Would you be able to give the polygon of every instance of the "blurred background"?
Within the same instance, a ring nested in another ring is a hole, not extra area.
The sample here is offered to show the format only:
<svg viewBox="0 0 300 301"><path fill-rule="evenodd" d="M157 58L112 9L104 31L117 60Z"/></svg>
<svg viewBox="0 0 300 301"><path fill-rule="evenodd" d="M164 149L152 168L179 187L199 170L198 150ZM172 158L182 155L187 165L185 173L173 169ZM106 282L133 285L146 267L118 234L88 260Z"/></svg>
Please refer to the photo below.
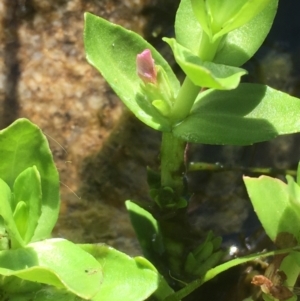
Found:
<svg viewBox="0 0 300 301"><path fill-rule="evenodd" d="M0 8L0 129L4 128L18 118L27 118L38 125L48 138L61 179L61 214L54 235L78 242L105 242L132 255L141 254L123 204L126 199L148 201L145 166L158 168L159 160L160 133L147 128L129 113L98 72L86 62L83 44L84 11L88 11L140 34L157 47L169 60L180 77L181 75L167 46L161 41L161 37L174 35L173 24L179 0L1 0ZM242 178L243 171L228 171L219 172L205 171L189 172L187 178L191 196L189 213L191 222L203 235L210 229L225 238L225 247L235 246L238 253L242 254L268 246L244 189ZM273 28L263 46L245 67L250 73L243 81L264 83L300 98L300 21L299 16L300 2L296 0L281 1ZM277 138L273 141L245 147L189 145L188 158L190 162L204 161L210 163L219 162L230 166L287 168L295 169L299 160L299 134ZM219 293L214 300L241 300L225 292Z"/></svg>

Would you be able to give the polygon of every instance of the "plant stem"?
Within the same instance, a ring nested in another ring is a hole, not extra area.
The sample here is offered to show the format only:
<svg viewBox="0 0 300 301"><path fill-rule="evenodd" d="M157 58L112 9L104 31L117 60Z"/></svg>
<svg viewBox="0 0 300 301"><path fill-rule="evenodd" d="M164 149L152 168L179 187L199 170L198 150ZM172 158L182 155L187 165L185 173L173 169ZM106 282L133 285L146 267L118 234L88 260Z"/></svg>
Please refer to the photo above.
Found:
<svg viewBox="0 0 300 301"><path fill-rule="evenodd" d="M168 132L164 132L162 136L161 155L161 183L162 187L166 186L170 187L180 195L182 194L183 188L183 183L182 178L184 170L184 154L185 142L178 138L173 136L173 134Z"/></svg>
<svg viewBox="0 0 300 301"><path fill-rule="evenodd" d="M209 171L239 171L244 173L247 172L262 174L273 175L290 175L295 177L298 171L289 169L284 169L265 167L249 167L221 164L223 163L218 163L196 162L190 162L187 167L187 171L189 172L198 171L204 171L202 170Z"/></svg>
<svg viewBox="0 0 300 301"><path fill-rule="evenodd" d="M170 133L164 132L162 137L161 156L161 185L170 187L181 195L183 188L182 176L184 171L184 152L185 142L175 137ZM181 121L189 114L199 92L201 87L195 85L187 76L182 85L174 104L170 118L174 124ZM220 39L212 43L207 35L203 32L199 48L199 56L204 61L209 61L213 60L219 45Z"/></svg>
<svg viewBox="0 0 300 301"><path fill-rule="evenodd" d="M172 111L170 118L174 124L182 120L189 114L194 103L200 91L201 87L197 86L187 77L186 77L183 83L176 99L173 106ZM221 39L219 39L212 43L209 38L205 32L203 32L202 35L198 53L199 57L204 61L212 61L217 51Z"/></svg>
<svg viewBox="0 0 300 301"><path fill-rule="evenodd" d="M173 106L171 115L170 117L172 121L172 123L177 124L175 123L179 122L185 118L189 113L201 88L200 87L193 84L191 80L187 77L186 77L180 89L177 97Z"/></svg>
<svg viewBox="0 0 300 301"><path fill-rule="evenodd" d="M208 36L204 31L202 34L201 41L199 47L198 56L204 61L213 61L214 58L218 49L221 39L222 38L218 38L216 41L212 42L211 42L209 37Z"/></svg>

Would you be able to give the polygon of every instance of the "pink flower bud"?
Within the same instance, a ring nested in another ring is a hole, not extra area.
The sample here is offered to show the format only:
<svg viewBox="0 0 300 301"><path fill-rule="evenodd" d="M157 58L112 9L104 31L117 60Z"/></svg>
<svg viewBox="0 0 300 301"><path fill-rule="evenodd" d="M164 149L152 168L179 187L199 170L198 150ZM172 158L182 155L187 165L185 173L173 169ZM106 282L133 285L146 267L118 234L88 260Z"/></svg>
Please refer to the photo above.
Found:
<svg viewBox="0 0 300 301"><path fill-rule="evenodd" d="M153 58L152 57L151 52L148 48L142 52L143 53L138 54L136 58L137 72L138 76L142 79L144 83L151 83L155 84L156 82L157 73Z"/></svg>

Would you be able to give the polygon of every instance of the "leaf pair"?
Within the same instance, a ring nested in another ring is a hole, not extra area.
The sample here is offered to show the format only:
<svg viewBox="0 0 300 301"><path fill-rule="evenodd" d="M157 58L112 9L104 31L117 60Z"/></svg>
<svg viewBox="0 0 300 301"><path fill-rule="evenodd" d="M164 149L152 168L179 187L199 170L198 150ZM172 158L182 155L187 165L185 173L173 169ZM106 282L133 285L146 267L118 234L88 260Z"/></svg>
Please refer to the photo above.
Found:
<svg viewBox="0 0 300 301"><path fill-rule="evenodd" d="M0 213L3 220L2 228L2 232L7 232L8 238L11 242L11 247L14 248L27 245L31 240L35 232L41 213L41 202L42 196L40 176L37 168L34 166L28 168L19 174L14 183L13 188L13 194L8 185L0 178Z"/></svg>
<svg viewBox="0 0 300 301"><path fill-rule="evenodd" d="M222 39L215 57L213 61L219 64L223 64L231 66L241 66L253 56L259 48L265 39L271 27L277 10L278 0L271 0L264 9L259 12L254 18L240 27L227 33ZM177 43L190 50L194 55L198 55L201 40L204 30L197 18L195 13L197 2L203 5L204 0L181 0L179 8L176 15L175 26L175 31ZM218 1L212 0L211 3L217 2L217 6L222 4L233 7L236 2L241 4L241 1ZM217 10L219 14L227 13L227 11L221 11L219 6ZM263 3L267 1L252 1L253 5L257 5L257 2ZM253 10L248 13L253 16L257 13ZM245 3L250 1L242 1Z"/></svg>
<svg viewBox="0 0 300 301"><path fill-rule="evenodd" d="M213 42L222 36L242 26L250 21L264 9L271 0L235 0L234 2L230 0L190 0L195 16L202 28Z"/></svg>
<svg viewBox="0 0 300 301"><path fill-rule="evenodd" d="M170 39L164 38L163 40L169 44L173 51L175 58L177 62L184 72L196 86L216 89L221 90L228 90L235 89L239 85L240 79L242 75L247 74L247 71L243 69L220 64L216 64L212 62L207 61L207 62L201 60L198 56L193 54L190 50L184 47L177 43L175 39Z"/></svg>
<svg viewBox="0 0 300 301"><path fill-rule="evenodd" d="M0 222L1 241L0 262L0 275L2 275L1 290L8 294L34 290L40 286L34 283L51 285L57 288L65 289L85 299L90 298L99 290L99 283L102 278L101 265L90 255L74 244L62 239L43 240L49 236L56 222L59 209L59 177L47 141L41 130L26 119L19 119L7 128L0 132L0 155L2 159L0 163L0 213L1 217ZM86 271L90 268L98 269L98 273L89 277ZM2 243L5 234L7 239L7 244ZM19 279L25 280L25 284Z"/></svg>
<svg viewBox="0 0 300 301"><path fill-rule="evenodd" d="M49 237L58 217L60 200L59 199L59 180L57 171L46 139L41 130L26 119L19 119L11 125L0 132L0 157L3 158L0 163L0 175L2 181L0 182L1 196L1 210L0 214L8 225L5 225L7 231L14 235L15 239L22 245L21 241L24 240L24 245L31 241L36 241ZM13 219L18 225L13 226ZM21 234L17 232L25 232Z"/></svg>
<svg viewBox="0 0 300 301"><path fill-rule="evenodd" d="M238 88L230 91L220 91L211 89L199 94L189 116L185 119L173 129L173 135L186 141L197 143L216 144L245 145L272 139L279 135L300 132L300 100L285 93L278 91L267 86L256 84L240 84Z"/></svg>
<svg viewBox="0 0 300 301"><path fill-rule="evenodd" d="M278 0L271 0L259 14L247 23L227 34L221 41L213 62L203 62L197 55L203 30L193 12L191 0L182 0L176 16L175 30L177 39L166 39L173 49L177 61L190 77L194 84L201 86L210 86L214 88L198 95L189 115L180 122L174 124L157 109L161 104L156 102L154 106L140 89L141 81L136 72L136 55L146 49L150 49L156 64L163 68L170 84L174 97L178 95L180 85L170 66L154 48L138 35L121 27L110 23L89 13L85 14L85 45L88 61L99 70L129 109L142 121L154 129L166 132L171 132L177 137L188 142L218 144L227 144L244 145L271 139L278 135L298 132L300 128L298 120L300 113L300 103L298 99L265 86L250 84L241 84L236 89L229 91L219 91L214 89L233 89L239 84L240 76L246 72L242 69L236 68L224 65L238 66L244 63L257 51L271 27L276 11Z"/></svg>

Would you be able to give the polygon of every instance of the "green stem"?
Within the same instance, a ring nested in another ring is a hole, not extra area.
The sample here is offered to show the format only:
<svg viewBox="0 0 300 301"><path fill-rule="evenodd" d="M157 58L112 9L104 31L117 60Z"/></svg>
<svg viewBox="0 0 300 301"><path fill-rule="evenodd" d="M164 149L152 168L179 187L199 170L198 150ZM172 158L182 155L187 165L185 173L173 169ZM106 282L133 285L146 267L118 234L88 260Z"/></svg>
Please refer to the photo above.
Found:
<svg viewBox="0 0 300 301"><path fill-rule="evenodd" d="M173 124L175 124L181 121L189 114L194 103L200 91L201 87L194 85L192 81L187 77L186 77L183 83L176 99L175 100L170 117ZM207 35L203 32L199 48L198 56L204 61L212 61L217 51L221 39L219 39L212 43Z"/></svg>
<svg viewBox="0 0 300 301"><path fill-rule="evenodd" d="M198 56L204 61L213 61L213 60L215 56L221 40L221 38L218 38L216 41L212 42L210 40L209 36L204 32L203 31L202 35L198 53Z"/></svg>
<svg viewBox="0 0 300 301"><path fill-rule="evenodd" d="M170 187L178 193L182 193L183 189L182 175L184 171L184 152L185 142L173 136L173 133L163 133L161 151L161 185ZM186 77L173 106L170 118L174 124L181 121L189 114L201 87L194 85L190 79ZM202 60L207 61L213 60L217 50L220 40L212 43L207 35L203 32L199 48L199 55Z"/></svg>
<svg viewBox="0 0 300 301"><path fill-rule="evenodd" d="M176 123L181 121L182 120L189 114L192 107L194 103L196 98L200 91L200 87L197 86L193 84L191 80L187 77L186 77L179 91L178 95L172 108L172 112L170 118L171 119L173 124L177 124Z"/></svg>
<svg viewBox="0 0 300 301"><path fill-rule="evenodd" d="M162 136L161 155L161 183L162 187L166 186L171 187L177 194L181 195L183 188L183 183L182 178L184 170L184 154L185 142L173 136L173 134L168 132L164 132Z"/></svg>
<svg viewBox="0 0 300 301"><path fill-rule="evenodd" d="M190 162L188 166L187 165L187 170L188 172L199 171L216 171L214 172L223 171L239 171L244 173L247 172L262 174L275 175L290 175L295 177L298 171L294 170L286 169L281 169L266 167L247 167L231 165L225 165L221 163L217 163L197 162Z"/></svg>

